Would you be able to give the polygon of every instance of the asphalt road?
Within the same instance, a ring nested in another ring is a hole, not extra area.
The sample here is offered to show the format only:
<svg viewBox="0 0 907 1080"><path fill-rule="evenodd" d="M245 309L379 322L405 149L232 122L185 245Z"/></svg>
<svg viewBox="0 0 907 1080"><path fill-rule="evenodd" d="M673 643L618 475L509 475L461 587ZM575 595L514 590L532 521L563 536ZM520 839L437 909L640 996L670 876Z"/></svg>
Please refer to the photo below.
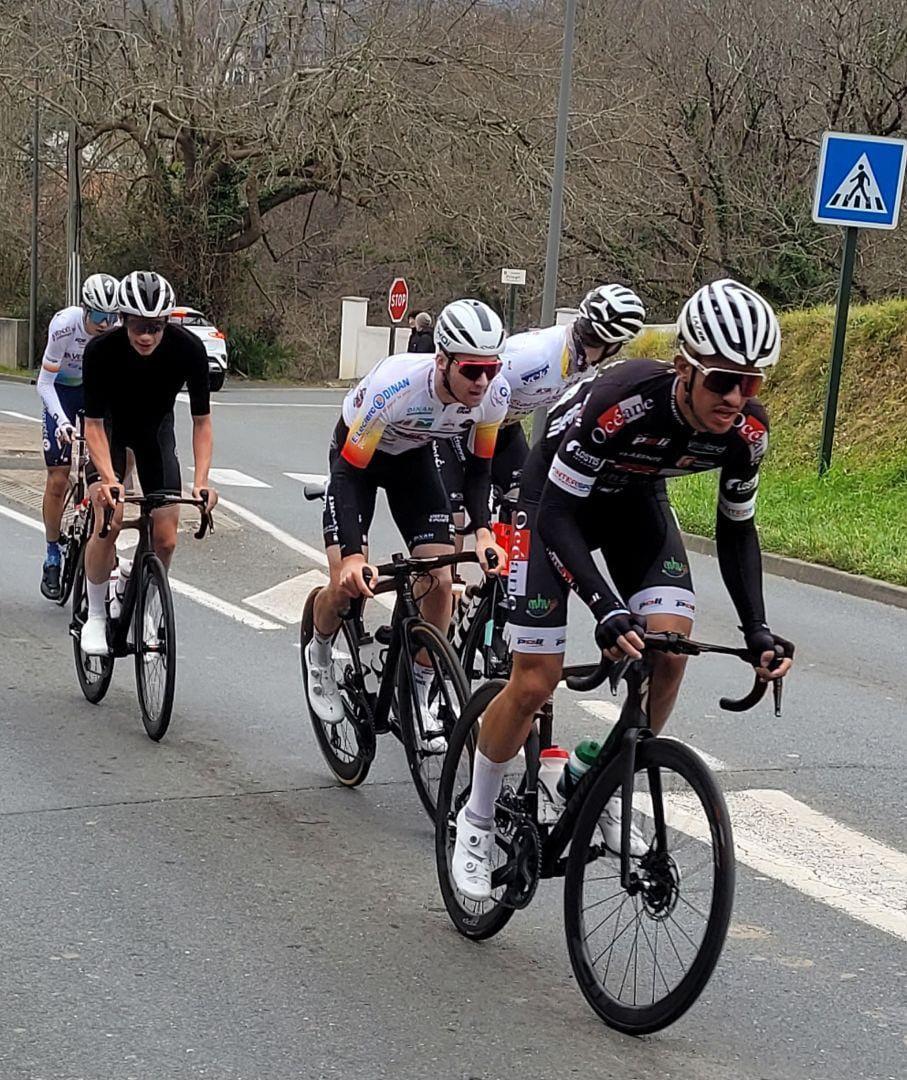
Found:
<svg viewBox="0 0 907 1080"><path fill-rule="evenodd" d="M177 595L178 687L172 728L162 745L151 744L141 728L130 663L119 661L110 693L99 708L84 702L76 683L66 615L38 594L43 545L35 503L41 484L37 426L38 404L33 387L0 382L0 942L0 1076L6 1080L113 1080L196 1077L242 1080L324 1077L513 1080L570 1077L707 1080L880 1080L905 1076L907 1040L907 825L905 821L907 612L773 578L765 581L772 624L798 643L798 665L787 686L784 718L776 720L766 705L742 718L719 714L716 697L748 685L742 665L707 658L693 662L671 731L714 757L732 814L740 864L733 926L721 963L698 1004L668 1031L636 1041L610 1032L593 1017L572 979L563 936L559 882L548 882L498 938L478 946L460 938L447 921L435 879L431 835L397 745L384 738L367 784L352 792L333 785L317 750L300 697L295 617L320 565L319 506L302 502L301 482L286 473L323 474L339 393L230 387L215 398L216 465L226 471L218 530L204 543L183 534L172 576L202 593ZM711 559L690 556L700 602L699 636L735 640L733 614ZM602 730L595 705L559 691L557 732L563 745ZM578 607L571 620L572 656L588 655L588 623ZM399 549L383 512L373 534L375 554ZM188 409L178 405L179 437L189 478Z"/></svg>

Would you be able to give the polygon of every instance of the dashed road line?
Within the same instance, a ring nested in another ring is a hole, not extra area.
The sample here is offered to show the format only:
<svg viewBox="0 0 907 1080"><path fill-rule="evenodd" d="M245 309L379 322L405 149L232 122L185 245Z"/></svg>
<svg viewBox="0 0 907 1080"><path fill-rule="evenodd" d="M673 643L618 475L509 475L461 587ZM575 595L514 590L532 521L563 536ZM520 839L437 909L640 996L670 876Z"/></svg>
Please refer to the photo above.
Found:
<svg viewBox="0 0 907 1080"><path fill-rule="evenodd" d="M271 485L237 469L223 468L210 468L209 473L209 478L214 485L221 486L229 486L255 488L271 488Z"/></svg>

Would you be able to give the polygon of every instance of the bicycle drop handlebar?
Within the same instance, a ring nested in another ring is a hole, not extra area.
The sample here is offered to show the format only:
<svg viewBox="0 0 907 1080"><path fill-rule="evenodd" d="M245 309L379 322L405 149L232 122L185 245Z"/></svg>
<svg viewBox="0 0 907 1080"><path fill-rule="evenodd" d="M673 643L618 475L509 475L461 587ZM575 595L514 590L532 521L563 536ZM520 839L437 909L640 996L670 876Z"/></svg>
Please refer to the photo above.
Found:
<svg viewBox="0 0 907 1080"><path fill-rule="evenodd" d="M141 511L143 515L166 506L186 504L194 506L200 510L200 527L194 534L195 539L202 539L209 531L214 532L214 523L212 513L207 507L209 494L207 489L200 489L201 499L185 498L164 492L155 493L139 496L126 496L121 499L119 487L111 487L111 493L116 503L122 502L141 506ZM108 537L115 508L108 506L104 509L103 519L99 535L102 539Z"/></svg>
<svg viewBox="0 0 907 1080"><path fill-rule="evenodd" d="M757 659L746 649L698 642L676 633L647 633L644 638L646 649L689 656L712 653L737 657L752 666ZM569 689L581 692L591 691L610 679L612 690L616 691L617 686L624 673L633 661L629 658L622 661L614 661L604 656L597 664L579 665L564 669L562 678ZM724 697L719 699L719 706L726 711L741 712L751 709L763 699L770 682L756 675L753 687L748 694L739 699ZM781 716L782 679L771 680L773 691L775 716Z"/></svg>
<svg viewBox="0 0 907 1080"><path fill-rule="evenodd" d="M405 558L401 555L392 556L392 561L375 565L379 579L371 592L377 594L395 590L397 578L428 573L433 570L461 563L475 563L479 561L477 552L472 551L433 556ZM490 569L495 569L499 562L493 549L487 548L485 552ZM370 583L373 574L366 568L363 572L364 583L371 588Z"/></svg>

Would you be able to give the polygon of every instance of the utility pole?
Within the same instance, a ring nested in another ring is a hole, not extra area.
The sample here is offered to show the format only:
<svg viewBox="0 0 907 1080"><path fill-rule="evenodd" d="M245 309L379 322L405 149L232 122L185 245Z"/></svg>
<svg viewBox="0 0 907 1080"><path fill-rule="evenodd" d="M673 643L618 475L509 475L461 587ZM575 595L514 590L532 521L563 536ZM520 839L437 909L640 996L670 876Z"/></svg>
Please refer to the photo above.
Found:
<svg viewBox="0 0 907 1080"><path fill-rule="evenodd" d="M34 77L34 92L32 138L32 193L30 271L28 369L34 369L36 362L38 266L39 171L40 120L38 90L38 74L36 65ZM33 0L32 13L32 42L34 48L37 44L37 1Z"/></svg>

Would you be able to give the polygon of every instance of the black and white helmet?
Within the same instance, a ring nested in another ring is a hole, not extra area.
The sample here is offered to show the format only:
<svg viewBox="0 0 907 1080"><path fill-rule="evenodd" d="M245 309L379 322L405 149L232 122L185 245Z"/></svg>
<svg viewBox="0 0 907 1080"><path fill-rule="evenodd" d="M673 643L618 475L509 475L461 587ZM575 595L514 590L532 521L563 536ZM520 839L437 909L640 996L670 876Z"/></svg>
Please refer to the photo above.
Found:
<svg viewBox="0 0 907 1080"><path fill-rule="evenodd" d="M580 316L585 322L583 330L591 330L593 336L608 345L619 345L631 341L642 329L646 314L644 305L635 292L620 284L607 284L595 288L586 295L579 306Z"/></svg>
<svg viewBox="0 0 907 1080"><path fill-rule="evenodd" d="M96 273L88 277L82 285L81 296L84 307L99 311L113 313L118 310L118 279L104 273Z"/></svg>
<svg viewBox="0 0 907 1080"><path fill-rule="evenodd" d="M737 365L767 368L777 363L780 350L780 328L773 308L757 293L729 277L700 288L684 305L678 319L677 330L681 352L688 350L698 357L716 357Z"/></svg>
<svg viewBox="0 0 907 1080"><path fill-rule="evenodd" d="M173 289L169 282L159 274L149 271L134 271L123 278L118 287L117 305L120 313L153 318L169 315L175 305L175 297Z"/></svg>
<svg viewBox="0 0 907 1080"><path fill-rule="evenodd" d="M448 354L463 354L494 357L499 354L504 345L505 333L501 319L489 306L475 299L459 299L445 306L439 315L435 324L434 339L437 348Z"/></svg>

